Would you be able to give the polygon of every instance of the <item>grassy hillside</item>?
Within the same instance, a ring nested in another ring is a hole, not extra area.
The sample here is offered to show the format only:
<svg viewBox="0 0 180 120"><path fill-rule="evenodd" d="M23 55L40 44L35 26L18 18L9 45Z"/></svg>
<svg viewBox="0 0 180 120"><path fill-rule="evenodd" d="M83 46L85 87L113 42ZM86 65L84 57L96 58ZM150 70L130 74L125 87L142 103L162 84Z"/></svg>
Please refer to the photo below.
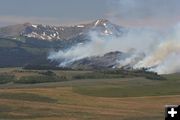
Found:
<svg viewBox="0 0 180 120"><path fill-rule="evenodd" d="M130 77L108 78L95 78L73 79L73 76L81 76L89 74L92 74L92 71L64 71L60 70L52 71L53 73L42 70L28 70L24 71L19 68L14 68L10 69L4 68L5 69L0 69L0 73L9 73L13 74L17 78L28 76L50 75L54 76L55 73L57 77L58 76L66 76L68 80L63 81L59 82L44 83L38 84L13 84L9 83L0 85L0 119L7 120L60 120L126 120L160 120L164 119L164 105L169 104L180 104L180 74L164 75L165 80L151 80L144 77Z"/></svg>
<svg viewBox="0 0 180 120"><path fill-rule="evenodd" d="M47 60L47 55L51 47L44 47L44 48L39 45L33 46L32 44L24 42L25 41L21 41L10 39L8 39L0 38L0 67L10 67L23 66L27 64L48 64L49 62Z"/></svg>
<svg viewBox="0 0 180 120"><path fill-rule="evenodd" d="M20 69L22 68L16 69L11 69L10 67L9 71L4 71L4 73L2 68L2 71L0 73L0 84L5 84L9 83L18 84L33 84L40 83L55 82L70 81L86 79L107 79L132 78L136 78L140 77L151 80L165 80L166 78L157 74L153 72L148 72L141 70L129 70L131 71L125 70L109 70L101 71L103 70L91 71L76 70L70 69L66 69L60 68L58 70L56 66L55 69L57 70L48 69L50 70L39 69L41 70L33 70L31 66L30 69ZM73 72L77 74L75 74L71 73ZM39 67L40 66L36 67L39 68Z"/></svg>
<svg viewBox="0 0 180 120"><path fill-rule="evenodd" d="M18 40L18 38L16 39L0 38L0 67L22 67L28 64L39 65L53 65L47 59L47 57L51 49L52 50L66 49L69 47L75 44L77 44L79 39L77 38L71 40L61 41L55 41L39 40L31 38L20 37Z"/></svg>

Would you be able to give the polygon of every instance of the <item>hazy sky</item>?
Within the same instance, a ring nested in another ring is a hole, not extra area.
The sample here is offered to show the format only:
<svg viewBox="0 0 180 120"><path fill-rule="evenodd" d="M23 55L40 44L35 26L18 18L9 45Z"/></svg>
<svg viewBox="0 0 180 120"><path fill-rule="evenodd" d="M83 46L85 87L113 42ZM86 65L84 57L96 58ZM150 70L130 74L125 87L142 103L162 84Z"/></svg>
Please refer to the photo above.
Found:
<svg viewBox="0 0 180 120"><path fill-rule="evenodd" d="M12 24L28 22L37 23L49 24L60 25L70 25L80 23L84 23L101 18L106 18L116 23L129 26L152 26L165 27L170 26L179 22L180 20L180 0L0 0L0 27L8 24Z"/></svg>

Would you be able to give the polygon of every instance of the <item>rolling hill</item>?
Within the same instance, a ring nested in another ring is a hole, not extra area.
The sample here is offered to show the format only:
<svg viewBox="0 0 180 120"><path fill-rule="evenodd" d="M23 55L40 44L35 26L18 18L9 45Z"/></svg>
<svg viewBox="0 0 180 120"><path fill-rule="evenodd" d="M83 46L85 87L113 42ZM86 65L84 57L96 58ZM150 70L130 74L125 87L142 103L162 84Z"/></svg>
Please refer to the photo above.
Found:
<svg viewBox="0 0 180 120"><path fill-rule="evenodd" d="M82 24L71 26L54 26L38 24L25 23L23 24L13 25L5 27L0 28L0 67L19 67L24 66L28 64L49 65L54 65L55 62L52 63L50 60L47 60L47 57L50 51L65 50L77 44L86 42L90 40L88 34L89 32L94 30L98 31L99 34L104 35L112 35L120 36L123 32L124 28L120 26L116 25L105 19L100 19L87 24Z"/></svg>

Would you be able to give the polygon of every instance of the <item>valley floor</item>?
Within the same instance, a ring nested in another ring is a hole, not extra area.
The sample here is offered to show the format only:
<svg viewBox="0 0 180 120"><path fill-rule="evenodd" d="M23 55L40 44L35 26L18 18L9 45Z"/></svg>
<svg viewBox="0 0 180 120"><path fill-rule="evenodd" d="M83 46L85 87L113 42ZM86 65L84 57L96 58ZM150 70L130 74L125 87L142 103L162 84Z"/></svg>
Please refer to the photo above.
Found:
<svg viewBox="0 0 180 120"><path fill-rule="evenodd" d="M10 85L0 85L0 120L66 120L164 120L164 106L168 104L180 104L180 75L170 75L166 76L167 80L158 81L150 80L143 78L135 78L101 79L86 79L53 83L46 83L30 85Z"/></svg>

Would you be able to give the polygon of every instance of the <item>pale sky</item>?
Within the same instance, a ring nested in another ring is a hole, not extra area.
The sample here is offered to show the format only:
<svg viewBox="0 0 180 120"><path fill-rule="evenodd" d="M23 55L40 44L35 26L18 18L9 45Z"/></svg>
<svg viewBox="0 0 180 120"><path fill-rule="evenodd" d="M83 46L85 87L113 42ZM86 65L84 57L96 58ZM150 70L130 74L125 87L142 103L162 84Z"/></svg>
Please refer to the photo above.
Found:
<svg viewBox="0 0 180 120"><path fill-rule="evenodd" d="M0 0L0 22L1 26L4 22L4 24L13 23L30 22L50 24L74 24L82 22L86 22L94 20L101 18L104 18L107 11L106 0Z"/></svg>
<svg viewBox="0 0 180 120"><path fill-rule="evenodd" d="M121 25L130 26L150 26L167 27L176 24L180 21L180 0L0 0L0 26L5 26L5 25L21 23L27 22L36 23L48 24L57 25L71 25L81 23L86 23L90 21L93 21L100 18L105 18L111 21Z"/></svg>

